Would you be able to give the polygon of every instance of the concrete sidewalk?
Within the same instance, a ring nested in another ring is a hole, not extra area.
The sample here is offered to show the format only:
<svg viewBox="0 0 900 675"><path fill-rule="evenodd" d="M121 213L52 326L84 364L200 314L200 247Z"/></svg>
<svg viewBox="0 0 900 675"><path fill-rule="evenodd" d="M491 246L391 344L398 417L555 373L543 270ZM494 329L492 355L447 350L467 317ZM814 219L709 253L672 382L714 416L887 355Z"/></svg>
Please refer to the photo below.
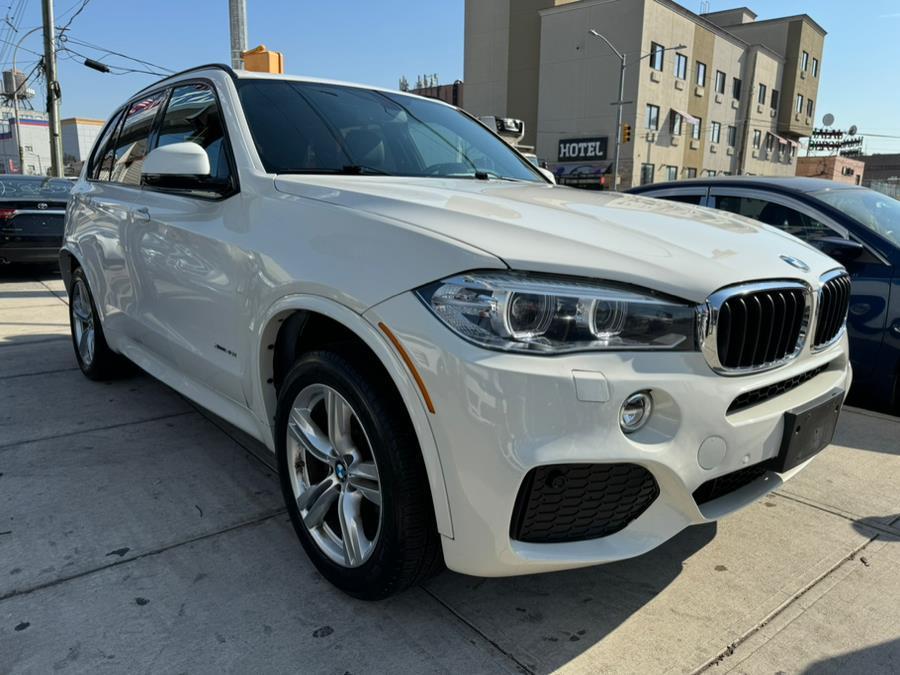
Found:
<svg viewBox="0 0 900 675"><path fill-rule="evenodd" d="M900 671L900 419L847 409L834 444L793 481L757 504L715 525L692 528L639 559L574 572L505 579L477 579L446 572L425 585L383 603L360 603L332 589L309 564L286 518L268 452L144 375L104 385L88 381L77 371L70 343L64 295L59 277L15 279L0 279L0 672L302 672L329 673L410 672L598 672L879 673Z"/></svg>

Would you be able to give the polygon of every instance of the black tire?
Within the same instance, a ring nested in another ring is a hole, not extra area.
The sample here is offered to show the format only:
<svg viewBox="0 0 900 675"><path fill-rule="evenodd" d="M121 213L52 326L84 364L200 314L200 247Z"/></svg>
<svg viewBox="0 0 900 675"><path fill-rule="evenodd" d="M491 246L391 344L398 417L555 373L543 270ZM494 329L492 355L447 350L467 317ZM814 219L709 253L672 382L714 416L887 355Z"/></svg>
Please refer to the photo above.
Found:
<svg viewBox="0 0 900 675"><path fill-rule="evenodd" d="M317 351L306 354L291 368L279 392L276 420L276 449L280 481L287 509L298 536L306 552L321 574L334 585L350 595L365 600L382 599L420 582L441 568L442 558L425 467L414 431L402 401L388 378L361 358L329 351ZM329 387L341 395L353 409L368 438L372 453L377 464L381 491L380 531L370 556L360 567L348 567L337 564L320 549L304 523L294 493L289 472L288 420L295 399L307 386L319 384Z"/></svg>
<svg viewBox="0 0 900 675"><path fill-rule="evenodd" d="M79 266L73 270L69 294L69 315L72 340L77 362L83 374L90 379L100 381L113 379L131 374L134 370L130 363L125 359L111 350L107 344L89 285L83 271ZM86 358L79 347L76 324L79 320L76 314L76 297L81 288L86 294L87 303L90 309L93 332L93 354L91 358Z"/></svg>

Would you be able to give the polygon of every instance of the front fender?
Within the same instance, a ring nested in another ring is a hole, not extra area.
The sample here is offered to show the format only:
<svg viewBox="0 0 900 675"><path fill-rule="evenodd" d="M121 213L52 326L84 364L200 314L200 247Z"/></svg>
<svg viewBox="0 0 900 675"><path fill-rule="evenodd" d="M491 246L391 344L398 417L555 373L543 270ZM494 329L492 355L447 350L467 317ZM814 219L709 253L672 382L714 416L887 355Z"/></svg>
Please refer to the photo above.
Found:
<svg viewBox="0 0 900 675"><path fill-rule="evenodd" d="M350 330L370 348L390 376L401 397L411 419L423 457L429 481L438 530L444 536L452 538L453 534L448 497L439 455L427 416L426 405L412 376L393 346L383 334L363 317L345 306L321 296L296 294L284 297L272 304L254 324L253 336L257 357L251 365L249 387L245 392L250 406L257 418L265 422L260 430L265 444L274 451L274 420L277 401L274 387L270 383L274 376L272 350L283 318L297 311L310 311L326 316Z"/></svg>

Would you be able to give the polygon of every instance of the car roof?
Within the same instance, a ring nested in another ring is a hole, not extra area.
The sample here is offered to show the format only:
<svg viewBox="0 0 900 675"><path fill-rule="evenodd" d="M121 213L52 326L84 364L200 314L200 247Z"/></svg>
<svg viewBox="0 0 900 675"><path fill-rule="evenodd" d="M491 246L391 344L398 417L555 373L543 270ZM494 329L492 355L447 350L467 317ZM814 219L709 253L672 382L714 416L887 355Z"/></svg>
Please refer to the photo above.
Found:
<svg viewBox="0 0 900 675"><path fill-rule="evenodd" d="M181 79L199 75L203 71L217 70L226 72L235 80L275 80L332 85L353 88L384 92L396 95L400 95L425 100L454 108L455 107L441 100L383 87L359 83L323 78L242 70L232 68L224 64L216 63L202 65L172 74L136 92L132 97L167 84L177 82Z"/></svg>
<svg viewBox="0 0 900 675"><path fill-rule="evenodd" d="M632 188L629 192L640 194L650 193L664 189L678 188L695 186L700 187L736 187L766 189L779 192L808 194L830 190L851 189L866 189L858 186L840 183L827 179L796 176L728 176L706 177L658 183Z"/></svg>

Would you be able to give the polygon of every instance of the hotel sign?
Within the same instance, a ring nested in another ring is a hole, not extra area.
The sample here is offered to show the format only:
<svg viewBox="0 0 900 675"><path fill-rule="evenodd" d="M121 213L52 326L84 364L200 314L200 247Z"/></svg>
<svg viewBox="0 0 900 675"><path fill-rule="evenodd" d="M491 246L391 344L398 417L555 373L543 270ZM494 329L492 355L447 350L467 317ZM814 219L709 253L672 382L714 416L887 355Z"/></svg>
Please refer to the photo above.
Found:
<svg viewBox="0 0 900 675"><path fill-rule="evenodd" d="M607 158L608 137L602 137L583 138L573 139L560 139L558 147L558 162L570 162L603 160Z"/></svg>

